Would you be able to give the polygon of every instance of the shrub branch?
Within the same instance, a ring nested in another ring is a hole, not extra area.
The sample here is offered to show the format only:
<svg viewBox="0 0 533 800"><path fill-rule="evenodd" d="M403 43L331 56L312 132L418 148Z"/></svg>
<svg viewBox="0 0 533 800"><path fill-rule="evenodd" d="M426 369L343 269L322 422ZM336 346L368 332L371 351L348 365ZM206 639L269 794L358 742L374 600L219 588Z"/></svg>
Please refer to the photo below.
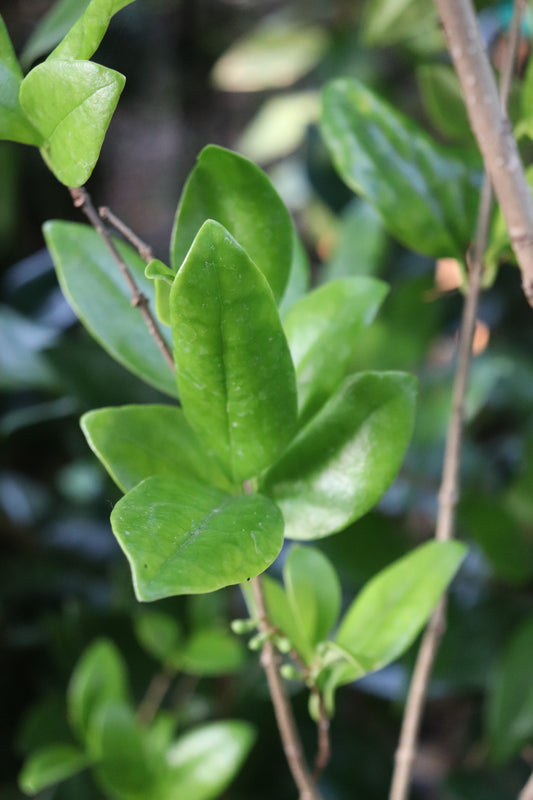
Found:
<svg viewBox="0 0 533 800"><path fill-rule="evenodd" d="M454 378L451 414L447 433L440 491L439 490L435 538L439 541L447 541L453 538L457 503L459 496L459 476L465 400L470 369L473 338L484 265L483 261L488 239L493 198L488 165L481 192L475 241L467 257L468 269L468 284L461 322L458 357ZM433 665L446 625L446 595L440 601L432 616L424 634L410 684L395 761L389 800L405 800L408 796L419 729ZM520 24L523 5L522 0L516 0L506 58L502 72L498 108L500 117L506 118L505 109L509 93L520 32ZM469 5L455 0L435 0L438 6L454 7ZM453 40L447 26L450 49L466 46ZM528 300L533 301L533 280ZM531 274L533 278L533 248L530 254L532 261ZM467 34L472 37L472 27Z"/></svg>
<svg viewBox="0 0 533 800"><path fill-rule="evenodd" d="M148 299L139 289L134 278L107 231L100 217L93 204L89 194L84 187L69 188L75 206L82 209L94 228L100 236L109 252L113 258L125 280L131 294L131 306L138 308L144 319L149 332L159 349L170 369L174 372L174 362L172 354L162 335L157 322L149 306Z"/></svg>
<svg viewBox="0 0 533 800"><path fill-rule="evenodd" d="M495 80L479 30L474 9L470 0L435 0L445 31L451 56L461 85L471 126L484 160L485 170L489 176L508 228L511 243L521 271L523 289L528 302L533 306L533 198L525 174L518 149L505 108L501 104ZM522 9L525 4L524 0L515 0L515 5Z"/></svg>

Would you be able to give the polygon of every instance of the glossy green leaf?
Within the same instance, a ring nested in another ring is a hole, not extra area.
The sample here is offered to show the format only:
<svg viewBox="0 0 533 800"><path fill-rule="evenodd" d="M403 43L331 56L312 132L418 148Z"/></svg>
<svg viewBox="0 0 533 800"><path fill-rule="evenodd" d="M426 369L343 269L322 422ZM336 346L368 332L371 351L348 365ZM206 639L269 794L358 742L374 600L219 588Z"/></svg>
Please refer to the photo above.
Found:
<svg viewBox="0 0 533 800"><path fill-rule="evenodd" d="M133 710L128 705L110 702L99 708L91 719L87 739L88 750L97 761L96 776L106 795L119 800L145 800L153 795L156 784L158 762L152 756L149 749L147 731L138 720Z"/></svg>
<svg viewBox="0 0 533 800"><path fill-rule="evenodd" d="M162 323L168 326L171 326L170 301L170 293L173 282L176 273L158 259L152 259L148 264L145 271L146 277L155 281L155 290L156 294L155 307L158 318Z"/></svg>
<svg viewBox="0 0 533 800"><path fill-rule="evenodd" d="M279 16L273 16L264 20L249 34L234 43L217 62L213 71L213 77L217 87L227 91L253 91L290 86L312 69L319 61L324 53L328 43L324 30L317 26L308 25Z"/></svg>
<svg viewBox="0 0 533 800"><path fill-rule="evenodd" d="M155 800L213 800L221 795L240 769L253 744L255 736L252 726L243 721L213 722L183 735L167 752L166 757L167 768Z"/></svg>
<svg viewBox="0 0 533 800"><path fill-rule="evenodd" d="M531 679L531 655L533 651L533 620L529 619L514 634L504 652L488 696L487 721L487 734L492 758L499 763L506 761L518 752L525 744L533 739L533 687Z"/></svg>
<svg viewBox="0 0 533 800"><path fill-rule="evenodd" d="M158 475L176 478L196 478L224 489L231 488L230 484L215 460L203 448L178 407L160 405L133 405L91 411L83 416L81 422L82 429L91 448L102 462L119 487L125 492L132 488L146 478Z"/></svg>
<svg viewBox="0 0 533 800"><path fill-rule="evenodd" d="M326 284L300 299L292 308L285 319L284 326L296 372L300 423L307 421L337 389L346 375L357 347L359 335L364 326L372 321L388 290L387 284L372 278L361 277L340 279Z"/></svg>
<svg viewBox="0 0 533 800"><path fill-rule="evenodd" d="M441 133L450 138L473 142L473 138L460 85L455 71L450 64L424 64L417 69L417 80L425 108L433 124Z"/></svg>
<svg viewBox="0 0 533 800"><path fill-rule="evenodd" d="M291 268L288 281L283 296L279 305L279 312L282 319L286 316L287 312L291 309L295 302L305 295L309 289L310 283L310 267L308 255L300 238L295 229L293 229L293 243Z"/></svg>
<svg viewBox="0 0 533 800"><path fill-rule="evenodd" d="M348 377L338 391L298 434L279 460L265 476L262 491L271 496L281 509L285 520L285 536L294 539L316 539L339 531L372 508L389 486L399 469L412 432L416 399L416 381L413 376L398 372L379 373L365 372Z"/></svg>
<svg viewBox="0 0 533 800"><path fill-rule="evenodd" d="M309 643L311 650L320 642L328 638L340 612L341 604L341 586L333 565L319 550L309 547L293 546L284 566L283 573L285 588L295 622L301 630Z"/></svg>
<svg viewBox="0 0 533 800"><path fill-rule="evenodd" d="M72 308L95 339L120 363L147 382L169 395L176 395L175 379L149 332L141 315L131 305L131 294L113 259L96 231L85 225L60 221L50 221L45 224L43 229L46 242L53 258L62 290ZM153 306L154 295L152 283L144 278L145 263L131 247L116 241L119 251L137 283Z"/></svg>
<svg viewBox="0 0 533 800"><path fill-rule="evenodd" d="M174 617L166 613L153 610L144 610L139 614L137 614L134 620L135 631L137 638L146 651L165 665L173 658L182 640L182 633L180 625Z"/></svg>
<svg viewBox="0 0 533 800"><path fill-rule="evenodd" d="M91 0L57 0L40 20L25 44L20 56L21 64L26 68L38 58L51 50L56 46L85 11Z"/></svg>
<svg viewBox="0 0 533 800"><path fill-rule="evenodd" d="M209 220L201 228L175 280L171 293L174 351L179 392L186 418L206 448L214 451L232 479L239 482L256 475L271 463L291 438L296 422L296 391L294 369L272 293L263 275L240 246L219 223Z"/></svg>
<svg viewBox="0 0 533 800"><path fill-rule="evenodd" d="M171 265L176 269L180 268L199 230L206 220L211 219L223 225L244 249L266 277L277 300L281 298L287 283L292 262L293 230L291 221L285 206L267 176L249 160L233 152L217 146L211 145L203 149L185 185L175 219L171 244Z"/></svg>
<svg viewBox="0 0 533 800"><path fill-rule="evenodd" d="M121 702L127 699L128 694L126 670L121 655L113 643L105 639L101 639L96 641L86 649L77 664L72 675L67 692L68 712L72 727L82 740L86 737L92 717L101 707L113 702Z"/></svg>
<svg viewBox="0 0 533 800"><path fill-rule="evenodd" d="M80 60L90 59L96 51L108 27L113 15L126 6L134 0L91 0L83 14L75 23L49 57L51 59L71 60L75 59Z"/></svg>
<svg viewBox="0 0 533 800"><path fill-rule="evenodd" d="M69 187L79 187L88 180L97 162L105 135L126 80L120 73L88 61L70 61L53 59L38 65L23 80L20 90L20 104L26 116L42 137L41 155L58 180Z"/></svg>
<svg viewBox="0 0 533 800"><path fill-rule="evenodd" d="M19 98L19 92L23 76L4 22L0 14L0 139L5 139L27 144L41 146L43 138L28 120L20 105Z"/></svg>
<svg viewBox="0 0 533 800"><path fill-rule="evenodd" d="M242 582L264 571L278 555L283 541L283 520L278 508L262 495L230 496L215 488L190 480L177 480L154 476L142 482L116 504L111 515L113 530L130 563L136 595L139 600L150 601L174 595L210 592L228 585Z"/></svg>
<svg viewBox="0 0 533 800"><path fill-rule="evenodd" d="M322 121L322 132L338 172L351 189L365 197L378 211L390 233L410 248L434 257L453 256L462 258L470 242L476 214L479 192L479 175L449 150L431 140L420 128L358 82L342 78L330 84L325 91Z"/></svg>
<svg viewBox="0 0 533 800"><path fill-rule="evenodd" d="M205 676L231 673L240 669L245 662L246 652L241 641L231 634L221 629L206 629L195 632L188 640L174 663L183 671L194 675Z"/></svg>
<svg viewBox="0 0 533 800"><path fill-rule="evenodd" d="M436 542L432 541L419 547L379 573L362 590L345 614L335 640L338 645L344 649L357 660L364 660L366 671L376 670L391 662L407 649L421 630L458 568L466 553L465 545L458 542ZM337 677L337 683L349 681L361 676L354 667L349 667Z"/></svg>
<svg viewBox="0 0 533 800"><path fill-rule="evenodd" d="M67 779L86 768L91 762L91 758L86 754L71 745L65 744L51 744L35 752L27 759L19 776L19 784L22 791L26 794L32 796L46 788Z"/></svg>

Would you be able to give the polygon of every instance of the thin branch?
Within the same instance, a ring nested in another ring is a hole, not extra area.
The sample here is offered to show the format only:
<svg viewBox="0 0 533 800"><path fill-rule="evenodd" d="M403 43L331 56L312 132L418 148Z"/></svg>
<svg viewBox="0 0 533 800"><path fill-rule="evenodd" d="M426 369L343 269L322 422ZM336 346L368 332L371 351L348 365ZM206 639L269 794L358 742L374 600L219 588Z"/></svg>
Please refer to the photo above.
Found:
<svg viewBox="0 0 533 800"><path fill-rule="evenodd" d="M151 247L137 236L134 231L119 218L106 206L103 206L98 209L98 213L101 219L107 221L118 231L123 235L126 240L130 242L140 255L147 263L153 259L153 255Z"/></svg>
<svg viewBox="0 0 533 800"><path fill-rule="evenodd" d="M147 297L140 291L128 267L120 255L113 241L109 235L92 202L90 196L84 187L69 188L75 206L81 208L103 241L118 267L131 293L131 305L138 308L144 319L147 327L170 369L174 372L174 361L170 350L159 329L158 323L150 310Z"/></svg>
<svg viewBox="0 0 533 800"><path fill-rule="evenodd" d="M529 779L518 796L518 800L533 800L533 772Z"/></svg>
<svg viewBox="0 0 533 800"><path fill-rule="evenodd" d="M326 711L322 695L317 687L313 686L310 691L317 697L320 715L317 722L318 738L318 745L314 768L313 776L315 783L318 783L323 772L329 762L331 755L331 750L329 733L330 729L330 721Z"/></svg>
<svg viewBox="0 0 533 800"><path fill-rule="evenodd" d="M495 81L477 23L474 9L470 0L435 0L446 34L450 52L462 89L471 126L484 160L486 170L489 176L507 225L511 243L521 270L523 290L529 303L533 306L533 197L527 181L516 142L506 112L502 108ZM525 4L524 0L516 0L521 9Z"/></svg>
<svg viewBox="0 0 533 800"><path fill-rule="evenodd" d="M300 793L300 800L321 800L306 763L300 738L296 725L289 699L286 693L284 682L279 672L279 655L270 637L271 629L267 614L264 597L259 576L252 580L253 593L258 615L258 625L260 632L267 635L261 654L261 660L266 676L285 755L296 785Z"/></svg>
<svg viewBox="0 0 533 800"><path fill-rule="evenodd" d="M163 670L154 675L138 708L137 713L137 717L140 722L147 726L151 723L160 707L173 679L173 674Z"/></svg>
<svg viewBox="0 0 533 800"><path fill-rule="evenodd" d="M475 329L477 309L483 272L483 260L488 240L492 203L492 191L490 181L486 175L482 186L474 246L468 258L469 280L460 329L458 359L454 379L451 414L447 434L441 484L439 495L435 538L439 541L448 541L453 537L456 511L459 494L459 474L464 413L464 405L470 368L473 337ZM423 637L411 681L397 750L389 800L406 800L408 795L416 746L421 718L434 661L446 625L446 595L440 601L430 620ZM505 108L509 92L519 36L522 5L520 0L515 5L505 65L502 72L499 102L501 108Z"/></svg>

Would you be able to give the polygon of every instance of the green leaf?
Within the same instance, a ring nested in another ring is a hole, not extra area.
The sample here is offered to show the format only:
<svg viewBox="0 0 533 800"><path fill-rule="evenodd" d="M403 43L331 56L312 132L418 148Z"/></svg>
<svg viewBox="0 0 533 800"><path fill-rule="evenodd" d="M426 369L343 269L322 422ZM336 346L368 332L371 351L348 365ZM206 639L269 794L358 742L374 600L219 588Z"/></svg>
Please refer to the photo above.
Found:
<svg viewBox="0 0 533 800"><path fill-rule="evenodd" d="M434 257L453 256L462 258L470 241L476 215L479 191L478 175L462 160L429 138L420 128L355 80L339 79L330 84L325 91L322 121L322 132L337 170L348 186L368 200L378 211L390 233L410 248Z"/></svg>
<svg viewBox="0 0 533 800"><path fill-rule="evenodd" d="M0 139L5 139L26 144L41 146L43 140L39 133L32 125L26 117L20 105L19 94L23 76L4 22L0 14Z"/></svg>
<svg viewBox="0 0 533 800"><path fill-rule="evenodd" d="M182 634L180 626L175 618L163 612L148 610L144 610L134 618L135 631L137 638L146 651L156 659L166 665L172 659L182 640Z"/></svg>
<svg viewBox="0 0 533 800"><path fill-rule="evenodd" d="M293 228L287 209L266 175L248 159L218 146L211 145L203 149L185 185L175 219L171 244L171 264L176 269L180 268L199 230L206 220L211 219L223 225L244 249L266 277L277 300L281 298L287 283L292 260Z"/></svg>
<svg viewBox="0 0 533 800"><path fill-rule="evenodd" d="M214 451L232 479L238 482L253 476L271 464L290 439L296 425L296 391L294 369L273 296L265 278L240 246L219 223L209 220L201 228L175 280L171 294L172 327L178 387L186 418L206 448Z"/></svg>
<svg viewBox="0 0 533 800"><path fill-rule="evenodd" d="M170 299L170 293L173 282L176 273L158 259L152 259L148 264L145 271L145 276L150 279L155 281L155 289L156 293L155 306L157 315L160 321L167 326L171 326Z"/></svg>
<svg viewBox="0 0 533 800"><path fill-rule="evenodd" d="M213 72L214 83L218 88L228 91L253 91L290 86L312 69L321 59L328 45L328 39L323 29L317 26L305 25L299 20L291 20L280 15L270 17L263 21L250 33L233 44L216 63Z"/></svg>
<svg viewBox="0 0 533 800"><path fill-rule="evenodd" d="M239 670L245 662L246 652L241 642L234 636L224 630L216 629L206 629L195 632L188 640L174 662L182 671L199 676L219 675L228 674Z"/></svg>
<svg viewBox="0 0 533 800"><path fill-rule="evenodd" d="M503 654L488 697L486 729L492 758L498 763L503 763L514 755L529 741L533 740L533 688L531 680L531 654L533 650L533 620L529 619L514 633Z"/></svg>
<svg viewBox="0 0 533 800"><path fill-rule="evenodd" d="M465 545L458 542L438 542L432 541L419 547L379 573L366 585L346 612L335 639L336 643L356 659L362 659L365 664L365 672L376 670L393 661L407 649L421 630L458 568L466 553ZM337 684L355 679L362 676L356 673L357 668L350 667L338 677Z"/></svg>
<svg viewBox="0 0 533 800"><path fill-rule="evenodd" d="M51 744L32 754L25 762L19 777L19 786L24 793L32 796L53 785L67 779L86 768L91 762L91 757L72 746L65 744Z"/></svg>
<svg viewBox="0 0 533 800"><path fill-rule="evenodd" d="M106 795L119 800L145 800L153 795L156 784L157 766L162 770L163 765L153 758L148 745L148 730L142 727L131 708L124 704L110 702L100 707L91 719L87 740L89 751L98 762L96 776Z"/></svg>
<svg viewBox="0 0 533 800"><path fill-rule="evenodd" d="M372 0L365 4L361 22L360 34L364 42L371 47L380 46L388 46L399 43L408 44L416 37L433 38L438 30L438 17L435 7L424 0Z"/></svg>
<svg viewBox="0 0 533 800"><path fill-rule="evenodd" d="M255 736L252 726L247 723L239 721L227 721L205 725L184 735L168 749L166 757L167 767L157 794L157 800L213 800L221 795L240 769L252 746Z"/></svg>
<svg viewBox="0 0 533 800"><path fill-rule="evenodd" d="M339 390L298 434L279 460L265 476L262 491L270 496L281 508L285 521L285 536L294 539L316 539L339 531L372 508L392 482L400 466L412 432L416 398L416 381L413 376L399 372L379 373L365 372L348 377Z"/></svg>
<svg viewBox="0 0 533 800"><path fill-rule="evenodd" d="M215 485L223 489L230 489L231 485L213 457L204 450L179 408L161 405L133 405L91 411L83 416L81 422L82 429L91 448L102 462L119 487L125 492L132 488L146 478L157 475L176 478L195 478Z"/></svg>
<svg viewBox="0 0 533 800"><path fill-rule="evenodd" d="M341 585L334 568L329 560L317 549L309 547L293 546L284 567L283 573L286 592L296 624L301 630L309 644L312 651L318 643L326 640L337 620L341 605Z"/></svg>
<svg viewBox="0 0 533 800"><path fill-rule="evenodd" d="M360 277L340 279L326 284L300 299L292 308L285 319L284 326L296 372L300 423L305 422L316 412L337 389L349 370L350 364L356 351L360 332L372 321L388 290L387 284L372 278Z"/></svg>
<svg viewBox="0 0 533 800"><path fill-rule="evenodd" d="M308 255L297 232L293 228L293 239L292 260L289 278L283 296L279 305L279 312L282 320L294 304L294 303L306 294L309 289L310 281L310 267Z"/></svg>
<svg viewBox="0 0 533 800"><path fill-rule="evenodd" d="M92 0L82 15L76 22L60 43L50 55L48 59L75 60L87 60L91 58L99 46L106 32L113 15L126 6L134 0Z"/></svg>
<svg viewBox="0 0 533 800"><path fill-rule="evenodd" d="M452 139L465 140L470 143L474 142L459 81L453 67L447 64L425 64L417 68L416 74L420 92L424 105L433 125L446 136Z"/></svg>
<svg viewBox="0 0 533 800"><path fill-rule="evenodd" d="M77 664L71 678L67 692L68 712L71 724L81 740L85 740L93 715L102 707L114 702L122 702L128 697L126 670L121 655L115 646L109 640L101 639L94 642L83 654Z"/></svg>
<svg viewBox="0 0 533 800"><path fill-rule="evenodd" d="M88 226L75 223L59 221L48 221L43 228L45 239L55 264L61 287L70 305L94 338L118 361L143 380L169 395L176 395L175 379L149 332L140 313L131 307L131 294L117 266L97 232ZM152 283L144 278L145 263L131 247L116 240L118 249L139 287L153 306L154 295Z"/></svg>
<svg viewBox="0 0 533 800"><path fill-rule="evenodd" d="M21 65L27 68L38 58L48 52L57 45L83 13L89 4L90 0L57 0L40 20L38 24L31 34L24 47L20 56Z"/></svg>
<svg viewBox="0 0 533 800"><path fill-rule="evenodd" d="M53 59L38 65L23 80L20 90L20 104L26 116L42 137L41 155L58 180L69 187L79 187L88 180L97 162L105 135L125 83L124 75L89 61L70 61Z"/></svg>
<svg viewBox="0 0 533 800"><path fill-rule="evenodd" d="M261 494L232 497L217 489L194 481L154 477L142 482L116 504L111 515L113 530L130 563L136 595L139 600L150 601L174 595L210 592L228 585L242 582L264 571L278 555L283 541L283 520L278 508Z"/></svg>

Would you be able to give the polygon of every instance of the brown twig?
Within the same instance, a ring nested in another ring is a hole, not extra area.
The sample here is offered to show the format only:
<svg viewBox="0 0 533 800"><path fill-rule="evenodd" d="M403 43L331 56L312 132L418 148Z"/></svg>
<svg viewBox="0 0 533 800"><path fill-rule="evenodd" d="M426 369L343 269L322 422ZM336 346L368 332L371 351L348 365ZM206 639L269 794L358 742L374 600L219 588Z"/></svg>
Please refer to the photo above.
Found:
<svg viewBox="0 0 533 800"><path fill-rule="evenodd" d="M486 172L489 176L508 228L511 243L521 270L524 293L529 303L533 306L533 199L507 115L500 101L494 77L478 27L474 9L470 0L435 0L446 34L450 52L462 89L471 126L484 160ZM515 0L515 5L525 6L524 0Z"/></svg>
<svg viewBox="0 0 533 800"><path fill-rule="evenodd" d="M533 772L532 774L518 796L518 800L533 800Z"/></svg>
<svg viewBox="0 0 533 800"><path fill-rule="evenodd" d="M173 674L163 670L154 675L138 708L137 713L137 717L140 722L147 726L151 723L160 707L173 679Z"/></svg>
<svg viewBox="0 0 533 800"><path fill-rule="evenodd" d="M266 635L261 655L261 662L265 672L286 759L300 794L300 800L321 800L305 760L301 742L283 680L279 671L279 655L270 637L272 632L266 609L260 578L259 575L252 580L253 594L258 616L258 625L260 632Z"/></svg>
<svg viewBox="0 0 533 800"><path fill-rule="evenodd" d="M103 206L98 209L98 213L101 219L108 221L113 227L123 235L125 239L131 243L135 248L139 254L147 263L153 259L152 249L128 226L119 218L106 206Z"/></svg>
<svg viewBox="0 0 533 800"><path fill-rule="evenodd" d="M439 493L435 538L439 541L449 541L454 535L455 516L459 493L459 475L462 435L464 420L464 405L468 381L478 302L483 272L483 259L488 240L492 203L492 189L487 175L482 186L474 246L468 258L469 278L460 331L458 359L454 379L451 415L447 433L441 485ZM406 800L408 795L419 727L433 665L445 627L446 619L446 597L444 596L437 606L425 631L417 658L406 703L399 743L395 757L395 764L389 800ZM520 0L515 5L505 66L502 72L499 102L501 108L505 108L509 92L519 35L522 5Z"/></svg>
<svg viewBox="0 0 533 800"><path fill-rule="evenodd" d="M174 371L174 363L171 351L161 333L158 325L149 307L148 299L139 289L129 269L108 233L91 200L90 196L84 187L69 188L75 206L81 208L103 241L118 267L130 291L132 306L138 308L144 319L147 327L170 369Z"/></svg>

